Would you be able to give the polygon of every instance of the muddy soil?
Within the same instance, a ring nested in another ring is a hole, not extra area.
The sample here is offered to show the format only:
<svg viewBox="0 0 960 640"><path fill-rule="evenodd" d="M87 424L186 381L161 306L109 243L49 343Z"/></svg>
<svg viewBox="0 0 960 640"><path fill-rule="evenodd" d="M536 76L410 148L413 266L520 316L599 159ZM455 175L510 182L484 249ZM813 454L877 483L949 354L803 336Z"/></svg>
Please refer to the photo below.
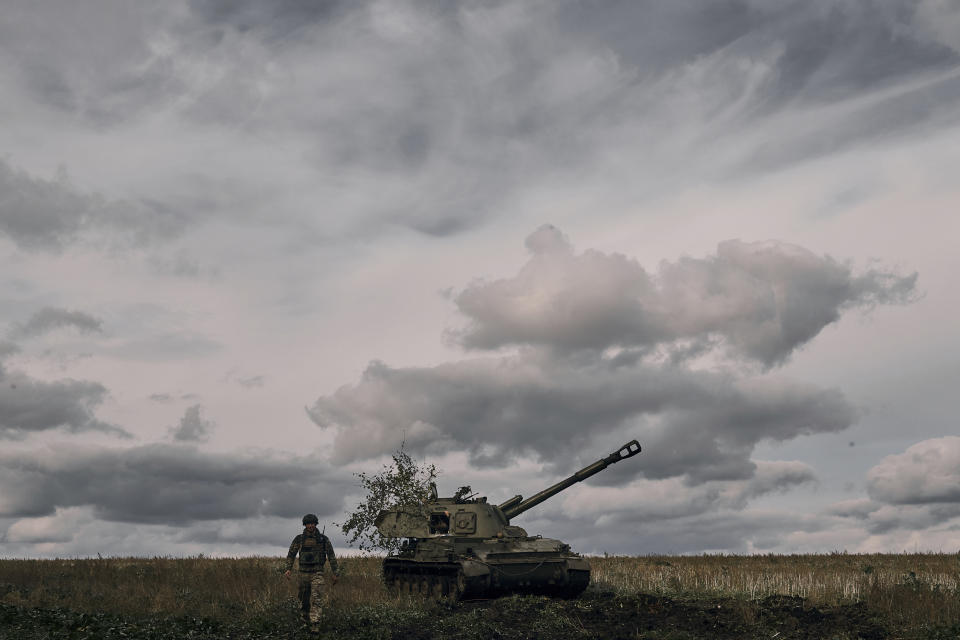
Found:
<svg viewBox="0 0 960 640"><path fill-rule="evenodd" d="M492 638L571 638L636 639L641 638L678 640L687 639L739 640L752 638L805 639L845 638L849 639L878 640L890 637L888 630L862 605L822 608L812 606L799 597L776 596L759 601L725 599L684 601L666 597L641 594L624 596L593 591L573 601L553 601L524 598L520 607L514 598L461 604L466 609L474 608L486 617L497 621ZM551 614L561 624L549 624Z"/></svg>
<svg viewBox="0 0 960 640"><path fill-rule="evenodd" d="M820 639L827 638L861 638L865 640L878 640L888 637L887 630L861 605L856 605L823 609L811 606L800 598L774 597L758 602L725 599L713 600L681 601L659 596L637 595L620 598L593 598L584 617L590 631L602 638L678 637L725 639L762 638Z"/></svg>
<svg viewBox="0 0 960 640"><path fill-rule="evenodd" d="M531 596L408 607L392 605L346 607L328 611L320 638L351 640L562 640L575 639L608 640L694 640L795 639L880 640L886 638L908 638L943 640L960 636L960 628L915 630L896 629L860 605L817 607L797 597L777 596L758 601L729 599L689 600L642 594L622 595L590 589L577 599L563 600ZM29 609L0 604L0 638L76 640L174 640L181 638L217 640L229 638L234 640L280 638L298 639L314 637L302 626L293 602L289 610L272 612L268 617L217 621L151 616L146 617L73 612L68 609Z"/></svg>

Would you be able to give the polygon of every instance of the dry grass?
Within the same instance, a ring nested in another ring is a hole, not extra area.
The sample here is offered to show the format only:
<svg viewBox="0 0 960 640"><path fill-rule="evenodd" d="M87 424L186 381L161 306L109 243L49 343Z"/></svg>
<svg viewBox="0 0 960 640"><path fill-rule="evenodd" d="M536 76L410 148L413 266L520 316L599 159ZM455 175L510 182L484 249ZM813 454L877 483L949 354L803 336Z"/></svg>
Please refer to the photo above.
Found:
<svg viewBox="0 0 960 640"><path fill-rule="evenodd" d="M296 578L284 579L282 559L259 557L216 559L195 557L191 558L123 558L68 560L0 560L0 602L22 606L50 607L65 606L81 611L99 611L122 614L136 613L198 616L222 619L266 613L287 605L296 595ZM386 601L388 597L380 582L380 558L342 558L343 578L330 590L332 606L369 604Z"/></svg>
<svg viewBox="0 0 960 640"><path fill-rule="evenodd" d="M867 555L834 553L824 555L688 556L600 557L591 559L593 585L623 593L638 592L687 597L731 597L746 600L756 600L775 595L800 596L818 607L862 602L873 611L898 624L923 621L949 623L960 621L960 554L873 554Z"/></svg>
<svg viewBox="0 0 960 640"><path fill-rule="evenodd" d="M831 554L795 556L660 556L591 558L593 572L592 588L626 594L645 593L685 598L724 597L746 602L774 595L801 596L812 605L827 606L861 602L882 618L902 627L926 623L955 623L960 621L960 554L866 555ZM296 594L295 580L284 580L280 558L197 559L187 558L52 560L0 560L0 602L27 607L67 607L77 611L207 617L221 620L253 617L291 608ZM331 588L331 608L345 610L361 605L391 604L396 607L417 607L418 603L390 598L380 583L380 557L351 557L340 560L345 574L336 587Z"/></svg>
<svg viewBox="0 0 960 640"><path fill-rule="evenodd" d="M200 557L179 559L162 558L144 559L125 558L86 560L0 560L0 593L7 591L2 600L8 604L43 607L68 606L79 611L101 611L113 613L164 613L228 618L241 612L255 613L269 609L285 598L291 588L279 579L277 560L266 558L215 560Z"/></svg>
<svg viewBox="0 0 960 640"><path fill-rule="evenodd" d="M38 640L58 637L97 640L102 638L161 639L195 637L209 638L283 639L302 636L296 577L284 578L282 559L262 557L212 559L198 558L124 558L73 560L0 560L0 638ZM337 585L329 587L330 601L323 617L335 632L334 637L373 640L395 638L394 628L415 628L433 615L437 605L425 606L425 602L410 595L391 598L380 583L381 558L348 558L340 560L345 572Z"/></svg>

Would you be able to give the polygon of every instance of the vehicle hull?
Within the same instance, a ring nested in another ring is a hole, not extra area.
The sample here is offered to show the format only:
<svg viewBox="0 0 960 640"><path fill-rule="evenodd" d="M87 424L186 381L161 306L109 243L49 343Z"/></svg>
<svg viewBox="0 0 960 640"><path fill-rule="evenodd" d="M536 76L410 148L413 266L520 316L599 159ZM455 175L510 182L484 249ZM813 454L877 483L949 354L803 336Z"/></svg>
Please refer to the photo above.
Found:
<svg viewBox="0 0 960 640"><path fill-rule="evenodd" d="M451 546L435 546L421 543L416 550L403 556L389 556L383 562L383 580L389 590L398 593L410 593L449 598L454 600L493 597L513 593L540 594L558 597L576 597L587 588L590 578L590 564L584 557L568 552L558 552L553 540L536 539L518 541L495 541L470 545L470 555L457 554Z"/></svg>

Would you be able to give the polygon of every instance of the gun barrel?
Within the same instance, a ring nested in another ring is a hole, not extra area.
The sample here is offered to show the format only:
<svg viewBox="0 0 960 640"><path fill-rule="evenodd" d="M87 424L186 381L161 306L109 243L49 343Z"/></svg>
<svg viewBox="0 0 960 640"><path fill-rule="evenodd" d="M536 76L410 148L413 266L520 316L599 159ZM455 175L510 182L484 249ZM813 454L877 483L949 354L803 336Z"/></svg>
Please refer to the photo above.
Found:
<svg viewBox="0 0 960 640"><path fill-rule="evenodd" d="M565 479L521 502L520 496L516 496L498 506L502 511L508 520L522 513L546 500L569 487L590 477L615 463L640 453L641 447L637 440L632 440L613 453L582 469Z"/></svg>

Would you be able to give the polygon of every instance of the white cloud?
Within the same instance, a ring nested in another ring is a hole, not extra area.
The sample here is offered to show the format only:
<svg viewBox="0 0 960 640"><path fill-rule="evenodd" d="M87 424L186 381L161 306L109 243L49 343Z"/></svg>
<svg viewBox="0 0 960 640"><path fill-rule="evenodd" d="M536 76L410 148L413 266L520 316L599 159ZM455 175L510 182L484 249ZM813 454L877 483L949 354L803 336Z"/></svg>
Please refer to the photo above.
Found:
<svg viewBox="0 0 960 640"><path fill-rule="evenodd" d="M872 499L881 502L901 505L948 504L960 505L960 437L947 436L915 443L903 453L886 457L868 473L868 491Z"/></svg>
<svg viewBox="0 0 960 640"><path fill-rule="evenodd" d="M902 453L886 457L867 472L867 488L869 497L835 503L825 510L825 514L862 527L863 535L858 549L864 552L896 550L940 551L960 546L960 438L951 436L920 441Z"/></svg>
<svg viewBox="0 0 960 640"><path fill-rule="evenodd" d="M58 508L54 514L47 516L20 519L12 523L7 529L4 539L5 543L28 543L32 544L47 543L64 543L73 542L77 529L92 520L88 509L80 508Z"/></svg>
<svg viewBox="0 0 960 640"><path fill-rule="evenodd" d="M749 454L760 441L786 441L801 435L840 431L854 423L858 413L838 390L823 389L766 373L757 376L733 367L707 369L684 356L684 350L701 356L722 343L737 356L753 358L768 366L781 362L851 307L910 300L916 276L901 277L875 269L854 276L848 266L784 243L747 244L733 241L721 244L717 257L663 263L655 278L627 256L590 251L577 255L559 229L545 225L526 239L533 256L514 278L472 284L454 300L473 323L459 335L466 346L489 348L520 346L514 355L449 362L434 367L394 368L379 362L370 363L359 382L319 398L307 411L317 425L335 430L334 456L340 461L377 457L405 443L411 450L438 453L464 448L475 465L503 466L528 452L548 461L606 435L632 433L658 454L642 468L648 478L684 477L693 482L751 478L756 471Z"/></svg>
<svg viewBox="0 0 960 640"><path fill-rule="evenodd" d="M558 229L545 225L526 239L533 256L514 278L471 284L454 299L460 311L470 319L469 327L455 335L468 348L494 348L511 344L541 344L560 349L649 348L682 340L705 342L718 338L734 355L757 360L768 366L781 363L847 310L854 307L908 302L913 294L917 275L903 276L874 268L855 276L849 266L798 247L778 242L746 243L734 239L720 244L716 255L703 259L683 258L673 263L662 262L657 274L648 274L635 260L622 255L588 251L577 255Z"/></svg>
<svg viewBox="0 0 960 640"><path fill-rule="evenodd" d="M5 488L0 500L0 516L46 516L61 508L91 506L96 517L101 520L140 523L187 524L198 521L273 516L293 517L309 509L323 516L337 513L342 506L342 488L347 481L346 474L305 457L254 452L209 453L184 445L151 444L123 449L64 445L0 455L0 483Z"/></svg>

